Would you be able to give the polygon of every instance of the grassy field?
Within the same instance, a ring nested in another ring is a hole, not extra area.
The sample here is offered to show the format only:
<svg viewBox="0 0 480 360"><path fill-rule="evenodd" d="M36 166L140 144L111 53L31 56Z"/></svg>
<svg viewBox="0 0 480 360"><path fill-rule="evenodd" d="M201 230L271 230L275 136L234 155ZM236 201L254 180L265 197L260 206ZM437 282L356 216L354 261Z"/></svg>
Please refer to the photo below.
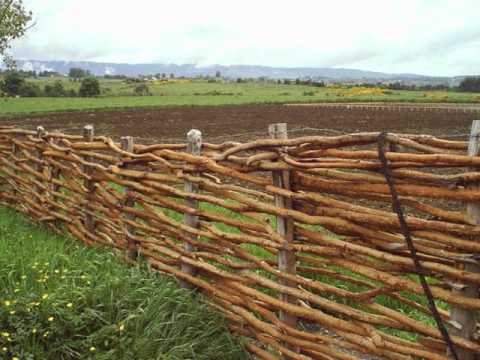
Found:
<svg viewBox="0 0 480 360"><path fill-rule="evenodd" d="M256 82L238 83L211 83L200 80L191 81L187 80L175 80L167 82L148 82L151 96L133 96L135 87L139 84L128 84L120 80L101 80L103 95L97 98L32 98L0 99L0 116L9 116L36 113L116 108L140 108L174 106L206 106L283 103L326 102L408 102L431 103L441 102L460 103L480 103L480 94L464 93L450 91L403 91L385 90L377 88L319 87L303 85L288 85ZM78 90L80 84L63 78L64 88ZM60 79L53 78L32 80L42 87L47 83L52 83Z"/></svg>
<svg viewBox="0 0 480 360"><path fill-rule="evenodd" d="M216 359L245 359L246 355L238 344L234 342L227 331L222 318L187 292L178 288L177 284L169 278L148 272L146 268L124 266L114 254L105 250L88 249L72 240L54 235L42 228L31 224L12 211L0 207L0 286L2 290L0 297L0 359L36 359L55 360L64 359L135 360Z"/></svg>

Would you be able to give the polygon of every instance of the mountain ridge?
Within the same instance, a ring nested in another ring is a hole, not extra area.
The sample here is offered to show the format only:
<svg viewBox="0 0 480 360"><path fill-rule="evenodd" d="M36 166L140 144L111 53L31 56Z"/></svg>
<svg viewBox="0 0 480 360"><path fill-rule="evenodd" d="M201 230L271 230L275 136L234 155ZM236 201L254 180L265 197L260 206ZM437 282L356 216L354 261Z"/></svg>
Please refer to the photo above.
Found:
<svg viewBox="0 0 480 360"><path fill-rule="evenodd" d="M431 76L407 73L396 74L347 68L315 67L277 67L258 65L215 65L201 66L193 64L167 64L157 63L143 64L109 63L85 61L71 61L17 60L18 67L23 70L38 71L53 71L67 75L71 67L80 67L89 71L96 76L113 75L140 76L164 73L168 75L172 73L177 77L214 76L219 71L224 78L254 78L267 77L273 79L282 79L309 78L321 80L377 80L381 81L396 80L416 80L423 81L452 79L452 77Z"/></svg>

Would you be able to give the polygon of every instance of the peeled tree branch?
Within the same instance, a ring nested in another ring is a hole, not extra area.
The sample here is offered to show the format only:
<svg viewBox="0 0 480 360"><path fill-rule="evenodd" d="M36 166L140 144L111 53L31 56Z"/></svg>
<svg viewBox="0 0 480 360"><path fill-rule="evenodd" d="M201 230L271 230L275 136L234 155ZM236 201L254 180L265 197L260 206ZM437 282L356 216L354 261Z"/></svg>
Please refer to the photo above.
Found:
<svg viewBox="0 0 480 360"><path fill-rule="evenodd" d="M13 40L20 38L23 36L29 27L28 24L32 19L32 13L24 8L23 1L21 0L0 0L0 57L3 57L3 61L9 66L14 65L11 57L7 54Z"/></svg>

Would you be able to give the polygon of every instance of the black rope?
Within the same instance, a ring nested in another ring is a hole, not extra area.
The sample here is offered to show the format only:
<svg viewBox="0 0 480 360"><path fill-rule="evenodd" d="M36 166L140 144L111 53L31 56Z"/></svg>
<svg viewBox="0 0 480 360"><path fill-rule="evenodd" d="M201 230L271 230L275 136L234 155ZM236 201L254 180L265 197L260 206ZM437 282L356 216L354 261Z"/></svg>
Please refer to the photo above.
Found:
<svg viewBox="0 0 480 360"><path fill-rule="evenodd" d="M425 278L425 272L418 258L416 249L412 240L410 230L406 222L405 217L390 169L388 165L388 161L385 154L385 147L387 135L387 132L382 132L378 138L378 155L382 165L385 178L389 187L392 199L392 205L393 211L397 214L400 225L400 229L405 239L413 261L414 263L416 272L419 277L421 284L428 301L429 308L440 332L452 355L455 360L459 360L454 345L436 306L432 292Z"/></svg>

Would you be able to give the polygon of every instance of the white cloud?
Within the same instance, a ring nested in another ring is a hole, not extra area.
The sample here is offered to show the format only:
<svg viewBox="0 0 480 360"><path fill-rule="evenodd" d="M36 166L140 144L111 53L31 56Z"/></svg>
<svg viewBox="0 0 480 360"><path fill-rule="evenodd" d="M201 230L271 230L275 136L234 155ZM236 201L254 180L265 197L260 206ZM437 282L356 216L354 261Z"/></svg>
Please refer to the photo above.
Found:
<svg viewBox="0 0 480 360"><path fill-rule="evenodd" d="M18 58L60 60L82 60L138 63L153 62L211 64L255 64L292 67L297 66L320 67L326 66L349 67L389 72L412 72L436 75L453 75L467 73L480 73L479 56L480 25L476 18L480 8L479 0L372 0L368 1L346 0L298 0L294 1L270 0L216 1L178 0L174 1L156 0L26 0L24 4L34 12L36 25L26 37L15 44L14 53Z"/></svg>

